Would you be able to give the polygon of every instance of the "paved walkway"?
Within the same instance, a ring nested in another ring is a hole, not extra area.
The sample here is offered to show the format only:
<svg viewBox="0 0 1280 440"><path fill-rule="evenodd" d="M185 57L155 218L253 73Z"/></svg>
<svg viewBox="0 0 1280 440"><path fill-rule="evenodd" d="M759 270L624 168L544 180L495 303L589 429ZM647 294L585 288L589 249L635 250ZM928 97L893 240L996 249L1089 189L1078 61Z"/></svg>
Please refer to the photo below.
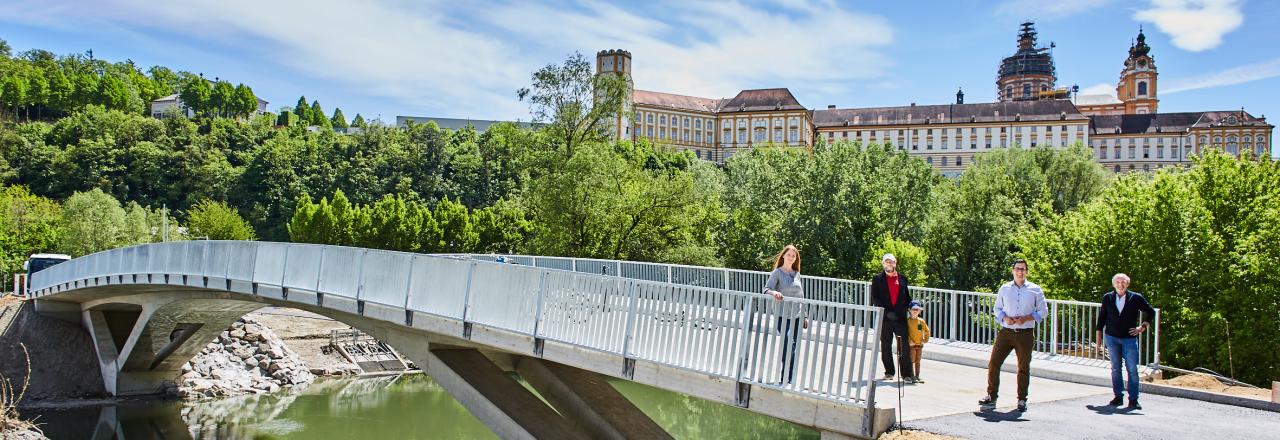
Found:
<svg viewBox="0 0 1280 440"><path fill-rule="evenodd" d="M1253 440L1280 439L1280 417L1271 412L1185 399L1153 395L1142 395L1143 410L1130 411L1123 408L1106 406L1112 395L1108 390L1098 395L1031 405L1026 413L1018 413L1006 408L984 413L973 410L965 413L905 422L907 428L972 439L1033 438L1037 440L1076 439L1156 440L1163 439L1248 439Z"/></svg>

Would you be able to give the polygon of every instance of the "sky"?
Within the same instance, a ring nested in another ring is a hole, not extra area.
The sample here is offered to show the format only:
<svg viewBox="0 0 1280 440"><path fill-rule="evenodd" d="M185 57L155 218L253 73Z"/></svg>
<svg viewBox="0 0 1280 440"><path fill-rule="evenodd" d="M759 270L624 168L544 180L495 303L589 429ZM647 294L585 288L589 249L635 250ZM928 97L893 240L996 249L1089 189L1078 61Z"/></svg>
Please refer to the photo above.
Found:
<svg viewBox="0 0 1280 440"><path fill-rule="evenodd" d="M38 48L60 54L93 52L96 57L113 61L131 59L141 66L161 65L250 85L274 110L293 105L301 94L325 107L393 123L397 115L528 121L528 106L516 98L515 90L529 85L531 72L578 52L590 57L602 49L624 48L633 54L633 80L638 89L716 98L731 97L742 89L788 87L807 108L889 106L954 102L956 90L964 89L966 103L995 101L995 72L1001 59L1015 52L1019 22L1035 21L1042 46L1052 42L1060 86L1080 85L1082 93L1113 93L1129 45L1142 27L1159 71L1160 112L1244 109L1280 121L1280 69L1280 2L1259 0L883 1L706 1L656 0L636 2L577 1L325 0L238 0L161 2L132 0L0 0L0 36L17 51Z"/></svg>

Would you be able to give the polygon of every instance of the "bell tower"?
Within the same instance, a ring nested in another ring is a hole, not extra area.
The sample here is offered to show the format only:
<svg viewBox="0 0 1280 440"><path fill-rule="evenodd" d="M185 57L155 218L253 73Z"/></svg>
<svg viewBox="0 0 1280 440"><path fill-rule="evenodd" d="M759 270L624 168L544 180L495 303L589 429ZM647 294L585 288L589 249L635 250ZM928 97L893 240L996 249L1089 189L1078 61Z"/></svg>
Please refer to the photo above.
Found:
<svg viewBox="0 0 1280 440"><path fill-rule="evenodd" d="M632 78L632 68L631 55L627 50L616 49L612 50L602 50L597 53L596 62L596 71L598 75L612 74L622 76L626 83L626 94L623 100L621 112L617 115L614 133L615 138L620 141L633 139L633 125L632 120L634 109L633 103L634 85Z"/></svg>
<svg viewBox="0 0 1280 440"><path fill-rule="evenodd" d="M1149 53L1151 48L1147 45L1145 36L1140 27L1139 34L1129 50L1129 55L1125 62L1117 88L1117 98L1124 102L1124 114L1141 114L1156 113L1158 108L1157 79L1158 72L1153 59Z"/></svg>

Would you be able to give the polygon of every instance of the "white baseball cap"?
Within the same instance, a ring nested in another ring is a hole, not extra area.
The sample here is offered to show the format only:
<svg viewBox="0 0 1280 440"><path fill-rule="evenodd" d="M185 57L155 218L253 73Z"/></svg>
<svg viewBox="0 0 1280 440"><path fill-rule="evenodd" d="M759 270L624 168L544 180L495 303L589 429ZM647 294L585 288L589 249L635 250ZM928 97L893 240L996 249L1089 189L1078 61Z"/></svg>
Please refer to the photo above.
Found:
<svg viewBox="0 0 1280 440"><path fill-rule="evenodd" d="M893 254L889 253L887 253L882 257L882 261L892 260L892 261L896 262L896 258Z"/></svg>

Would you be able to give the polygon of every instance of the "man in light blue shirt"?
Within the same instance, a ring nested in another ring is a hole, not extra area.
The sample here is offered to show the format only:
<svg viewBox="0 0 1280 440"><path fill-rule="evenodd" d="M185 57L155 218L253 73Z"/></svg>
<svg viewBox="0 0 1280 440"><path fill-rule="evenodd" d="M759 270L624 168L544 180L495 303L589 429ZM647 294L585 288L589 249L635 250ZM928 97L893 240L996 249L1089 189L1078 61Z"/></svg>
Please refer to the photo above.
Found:
<svg viewBox="0 0 1280 440"><path fill-rule="evenodd" d="M1041 287L1027 280L1028 266L1024 259L1016 259L1012 267L1013 281L1003 284L997 293L994 309L995 318L1001 326L993 346L988 366L988 392L986 397L978 402L984 407L994 408L998 397L1001 367L1011 351L1016 352L1018 367L1017 379L1018 389L1018 411L1026 411L1032 352L1035 343L1034 326L1047 316L1048 309Z"/></svg>

